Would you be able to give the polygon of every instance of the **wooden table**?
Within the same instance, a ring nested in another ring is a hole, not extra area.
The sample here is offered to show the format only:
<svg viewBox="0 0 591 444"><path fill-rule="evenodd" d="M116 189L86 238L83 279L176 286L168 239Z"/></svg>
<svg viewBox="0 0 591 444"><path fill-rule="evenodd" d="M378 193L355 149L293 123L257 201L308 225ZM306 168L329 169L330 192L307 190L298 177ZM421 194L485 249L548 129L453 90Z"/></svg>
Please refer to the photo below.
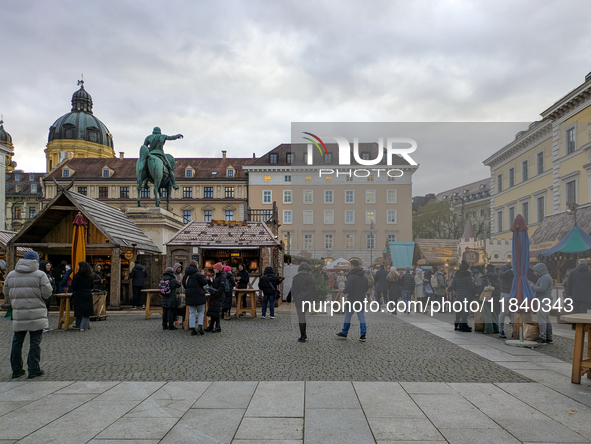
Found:
<svg viewBox="0 0 591 444"><path fill-rule="evenodd" d="M58 329L63 328L64 331L68 331L71 324L76 320L75 316L71 316L71 301L72 293L60 293L55 295L60 302L59 314L58 325Z"/></svg>
<svg viewBox="0 0 591 444"><path fill-rule="evenodd" d="M206 295L206 300L204 314L204 316L203 325L205 329L208 326L209 322L209 318L206 314L208 310L209 302L209 294ZM185 317L183 326L185 331L189 331L189 320L190 316L189 311L189 307L190 306L186 305Z"/></svg>
<svg viewBox="0 0 591 444"><path fill-rule="evenodd" d="M256 297L260 290L252 289L236 289L236 299L237 297L236 306L236 318L239 319L241 313L250 313L253 318L256 318ZM243 294L250 297L251 307L249 308L242 305L242 298Z"/></svg>
<svg viewBox="0 0 591 444"><path fill-rule="evenodd" d="M575 384L580 384L581 378L587 372L587 378L591 380L591 314L579 314L574 314L563 316L560 319L568 323L574 323L576 324L572 371L571 382ZM588 341L587 354L587 359L583 359L585 332L587 332Z"/></svg>
<svg viewBox="0 0 591 444"><path fill-rule="evenodd" d="M146 321L152 313L153 314L158 313L162 315L163 311L162 307L160 307L156 309L152 309L150 308L151 300L152 295L156 294L160 294L160 289L145 289L141 291L145 293L146 293L145 316Z"/></svg>

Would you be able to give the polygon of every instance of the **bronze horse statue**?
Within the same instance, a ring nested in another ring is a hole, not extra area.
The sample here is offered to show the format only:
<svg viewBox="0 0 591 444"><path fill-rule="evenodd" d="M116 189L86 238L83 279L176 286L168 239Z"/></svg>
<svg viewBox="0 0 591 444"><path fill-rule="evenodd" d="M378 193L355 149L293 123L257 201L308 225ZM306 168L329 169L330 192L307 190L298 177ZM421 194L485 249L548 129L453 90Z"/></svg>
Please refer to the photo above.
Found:
<svg viewBox="0 0 591 444"><path fill-rule="evenodd" d="M146 188L149 182L153 183L154 187L155 202L155 206L159 207L163 194L162 189L166 190L166 209L169 210L169 204L172 188L172 183L169 171L164 165L163 161L157 156L150 154L148 146L141 145L139 158L136 164L137 190L137 206L140 207L141 187ZM169 154L164 154L173 170L173 172L176 165L176 162L173 156Z"/></svg>

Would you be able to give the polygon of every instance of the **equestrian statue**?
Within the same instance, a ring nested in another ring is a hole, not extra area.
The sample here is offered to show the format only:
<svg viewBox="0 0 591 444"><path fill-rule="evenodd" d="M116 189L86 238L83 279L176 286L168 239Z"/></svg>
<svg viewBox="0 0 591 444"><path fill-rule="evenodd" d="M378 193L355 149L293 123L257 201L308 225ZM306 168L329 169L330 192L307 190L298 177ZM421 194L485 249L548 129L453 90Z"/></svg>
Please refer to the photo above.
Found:
<svg viewBox="0 0 591 444"><path fill-rule="evenodd" d="M151 135L147 136L142 147L141 146L138 160L136 164L137 186L137 206L140 207L141 188L146 188L149 182L154 184L155 203L156 207L160 207L160 202L163 195L162 190L166 189L166 209L169 210L169 202L172 189L178 190L179 188L175 182L174 170L176 166L176 161L172 155L164 153L163 148L166 140L175 140L184 137L180 134L169 136L162 134L159 127L155 127Z"/></svg>

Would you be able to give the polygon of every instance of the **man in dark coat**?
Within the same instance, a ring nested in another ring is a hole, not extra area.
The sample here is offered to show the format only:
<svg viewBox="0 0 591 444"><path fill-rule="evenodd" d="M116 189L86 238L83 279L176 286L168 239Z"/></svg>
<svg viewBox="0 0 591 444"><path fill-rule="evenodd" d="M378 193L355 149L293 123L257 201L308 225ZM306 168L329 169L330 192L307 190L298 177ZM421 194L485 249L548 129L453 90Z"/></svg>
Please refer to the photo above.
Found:
<svg viewBox="0 0 591 444"><path fill-rule="evenodd" d="M368 282L363 269L358 261L354 259L350 262L352 267L347 276L347 282L343 293L347 295L347 300L351 305L350 309L345 309L345 315L344 324L341 332L335 334L342 339L346 339L350 328L353 313L356 312L360 323L360 341L365 343L366 339L367 326L365 318L365 313L363 307L359 310L353 311L353 303L358 302L363 303L368 286Z"/></svg>
<svg viewBox="0 0 591 444"><path fill-rule="evenodd" d="M132 280L133 298L133 305L132 309L137 309L141 304L144 309L145 307L145 295L143 295L141 291L144 287L145 283L145 279L148 277L146 269L143 266L138 260L136 263L129 276Z"/></svg>
<svg viewBox="0 0 591 444"><path fill-rule="evenodd" d="M221 332L220 318L222 313L222 306L225 295L225 286L227 279L225 272L223 270L223 266L221 262L217 262L213 267L215 275L210 291L210 300L208 310L206 314L210 317L210 325L203 331L217 333Z"/></svg>
<svg viewBox="0 0 591 444"><path fill-rule="evenodd" d="M463 303L466 301L470 302L473 300L477 290L472 274L469 270L469 264L462 259L459 269L455 274L450 285L450 289L454 291L456 301L460 301ZM470 332L473 330L467 325L468 310L456 311L455 331Z"/></svg>
<svg viewBox="0 0 591 444"><path fill-rule="evenodd" d="M267 306L269 303L270 313L270 319L275 319L274 310L274 300L279 294L278 290L279 282L279 278L274 272L272 267L266 267L263 275L259 280L259 289L263 292L262 313L261 318L265 319Z"/></svg>
<svg viewBox="0 0 591 444"><path fill-rule="evenodd" d="M405 304L405 309L406 313L409 313L410 307L409 303L411 300L411 295L414 289L415 283L414 274L413 276L411 267L405 267L405 273L402 274L400 278L400 285L402 289L402 297Z"/></svg>
<svg viewBox="0 0 591 444"><path fill-rule="evenodd" d="M198 270L196 261L192 260L186 269L182 284L185 289L185 298L186 304L189 308L189 326L191 331L191 335L204 334L203 325L205 310L206 296L204 287L208 285L206 278ZM195 317L196 313L198 318L197 327L196 329Z"/></svg>
<svg viewBox="0 0 591 444"><path fill-rule="evenodd" d="M387 279L388 273L385 269L384 265L381 265L379 270L376 273L374 278L375 284L375 289L376 293L375 300L381 303L388 304L388 283Z"/></svg>
<svg viewBox="0 0 591 444"><path fill-rule="evenodd" d="M586 313L591 303L591 272L586 259L579 259L577 267L571 271L567 282L566 293L568 297L572 298L573 302L573 313Z"/></svg>
<svg viewBox="0 0 591 444"><path fill-rule="evenodd" d="M303 307L304 302L312 302L315 298L316 291L314 278L311 273L311 269L308 263L302 263L298 268L298 273L293 277L291 289L288 296L288 300L292 300L296 307L301 335L297 342L305 342L307 339L306 328L307 324Z"/></svg>

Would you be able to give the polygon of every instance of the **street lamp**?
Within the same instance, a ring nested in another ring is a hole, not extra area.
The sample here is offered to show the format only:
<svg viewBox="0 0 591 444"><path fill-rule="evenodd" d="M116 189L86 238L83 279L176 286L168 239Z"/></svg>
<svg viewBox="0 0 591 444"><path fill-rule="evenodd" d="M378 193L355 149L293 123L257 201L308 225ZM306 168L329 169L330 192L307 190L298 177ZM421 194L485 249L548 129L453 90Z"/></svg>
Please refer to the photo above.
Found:
<svg viewBox="0 0 591 444"><path fill-rule="evenodd" d="M450 198L450 209L454 210L453 209L453 199L459 199L461 202L461 225L462 231L465 227L464 226L464 212L465 198L454 194Z"/></svg>
<svg viewBox="0 0 591 444"><path fill-rule="evenodd" d="M373 264L373 255L374 237L374 222L372 218L370 225L370 268L369 266L370 271L371 271Z"/></svg>

